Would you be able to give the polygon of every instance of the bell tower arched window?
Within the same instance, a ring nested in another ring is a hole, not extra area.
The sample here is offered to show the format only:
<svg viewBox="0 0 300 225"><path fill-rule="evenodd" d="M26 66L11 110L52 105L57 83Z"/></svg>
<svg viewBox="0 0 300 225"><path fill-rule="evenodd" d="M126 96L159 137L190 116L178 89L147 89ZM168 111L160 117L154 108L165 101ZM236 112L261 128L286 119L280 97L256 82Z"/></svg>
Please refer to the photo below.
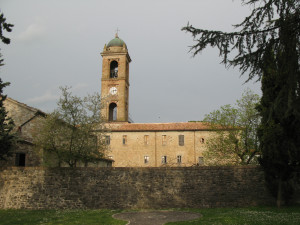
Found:
<svg viewBox="0 0 300 225"><path fill-rule="evenodd" d="M109 106L109 121L116 121L117 119L117 104L115 103L111 103Z"/></svg>
<svg viewBox="0 0 300 225"><path fill-rule="evenodd" d="M129 122L129 83L129 64L131 61L126 44L117 35L116 37L109 42L110 43L104 45L103 52L101 52L102 60L102 66L101 89L101 97L104 101L103 108L101 111L101 117L103 121L112 123L117 122Z"/></svg>
<svg viewBox="0 0 300 225"><path fill-rule="evenodd" d="M110 65L110 78L117 78L118 76L118 62L116 61L112 61Z"/></svg>

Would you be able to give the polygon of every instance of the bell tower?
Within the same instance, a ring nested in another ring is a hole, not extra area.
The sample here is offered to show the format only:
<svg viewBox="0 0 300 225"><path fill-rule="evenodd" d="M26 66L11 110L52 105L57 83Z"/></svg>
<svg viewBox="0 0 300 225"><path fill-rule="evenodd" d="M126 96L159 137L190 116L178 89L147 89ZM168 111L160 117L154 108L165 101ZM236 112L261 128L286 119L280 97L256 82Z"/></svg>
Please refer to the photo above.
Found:
<svg viewBox="0 0 300 225"><path fill-rule="evenodd" d="M108 122L128 122L129 92L129 64L131 61L128 51L127 47L124 41L118 37L118 34L116 34L115 38L111 40L108 44L104 46L103 52L101 53L102 59L102 72L101 87L102 107L101 114L103 121Z"/></svg>

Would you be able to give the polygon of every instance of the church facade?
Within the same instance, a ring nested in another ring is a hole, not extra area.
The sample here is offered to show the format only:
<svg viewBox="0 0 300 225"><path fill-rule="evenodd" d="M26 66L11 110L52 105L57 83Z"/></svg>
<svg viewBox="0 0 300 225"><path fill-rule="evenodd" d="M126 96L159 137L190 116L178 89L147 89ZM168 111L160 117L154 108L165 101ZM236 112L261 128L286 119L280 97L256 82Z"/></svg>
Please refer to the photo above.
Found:
<svg viewBox="0 0 300 225"><path fill-rule="evenodd" d="M106 122L106 126L109 131L105 140L107 147L106 156L114 161L113 167L135 167L186 166L203 165L203 158L202 154L205 149L205 142L211 133L211 129L207 124L200 122L166 123L130 123L128 115L129 103L129 64L131 61L126 43L117 36L105 46L101 54L102 59L101 98L102 96L102 119Z"/></svg>

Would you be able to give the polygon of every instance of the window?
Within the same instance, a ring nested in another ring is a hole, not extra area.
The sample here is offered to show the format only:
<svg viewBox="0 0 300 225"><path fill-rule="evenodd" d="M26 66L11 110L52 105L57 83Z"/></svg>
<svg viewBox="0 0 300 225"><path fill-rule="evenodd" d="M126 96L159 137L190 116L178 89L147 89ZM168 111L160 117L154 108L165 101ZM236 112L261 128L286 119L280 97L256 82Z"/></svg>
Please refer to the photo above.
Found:
<svg viewBox="0 0 300 225"><path fill-rule="evenodd" d="M118 76L118 62L116 61L112 61L110 65L110 78L117 78Z"/></svg>
<svg viewBox="0 0 300 225"><path fill-rule="evenodd" d="M144 163L147 164L149 163L149 156L144 156Z"/></svg>
<svg viewBox="0 0 300 225"><path fill-rule="evenodd" d="M16 153L15 164L15 166L20 166L24 167L25 165L26 154L24 153Z"/></svg>
<svg viewBox="0 0 300 225"><path fill-rule="evenodd" d="M206 142L205 141L204 138L201 138L200 141L202 143Z"/></svg>
<svg viewBox="0 0 300 225"><path fill-rule="evenodd" d="M203 165L204 164L203 157L198 157L198 163L199 165Z"/></svg>
<svg viewBox="0 0 300 225"><path fill-rule="evenodd" d="M110 145L110 136L105 136L105 143L106 145Z"/></svg>
<svg viewBox="0 0 300 225"><path fill-rule="evenodd" d="M162 145L166 145L167 143L167 136L166 135L162 135Z"/></svg>
<svg viewBox="0 0 300 225"><path fill-rule="evenodd" d="M177 157L177 162L179 165L182 161L182 157L183 156L179 155Z"/></svg>
<svg viewBox="0 0 300 225"><path fill-rule="evenodd" d="M184 146L184 135L179 135L179 146Z"/></svg>
<svg viewBox="0 0 300 225"><path fill-rule="evenodd" d="M167 156L162 156L162 164L167 164Z"/></svg>
<svg viewBox="0 0 300 225"><path fill-rule="evenodd" d="M115 103L111 103L109 106L109 121L116 121L117 119L117 104Z"/></svg>
<svg viewBox="0 0 300 225"><path fill-rule="evenodd" d="M147 145L149 144L149 135L144 135L144 144Z"/></svg>
<svg viewBox="0 0 300 225"><path fill-rule="evenodd" d="M123 145L126 145L127 143L127 135L123 135Z"/></svg>

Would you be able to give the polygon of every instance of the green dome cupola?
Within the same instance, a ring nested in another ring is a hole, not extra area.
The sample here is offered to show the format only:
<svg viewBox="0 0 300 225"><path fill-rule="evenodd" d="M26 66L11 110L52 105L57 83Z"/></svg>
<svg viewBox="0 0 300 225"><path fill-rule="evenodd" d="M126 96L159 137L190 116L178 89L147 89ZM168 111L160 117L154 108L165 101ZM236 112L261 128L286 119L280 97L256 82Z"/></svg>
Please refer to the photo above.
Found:
<svg viewBox="0 0 300 225"><path fill-rule="evenodd" d="M111 40L107 45L107 47L123 47L125 44L126 49L127 47L124 41L118 37L118 34L116 34L114 39Z"/></svg>

